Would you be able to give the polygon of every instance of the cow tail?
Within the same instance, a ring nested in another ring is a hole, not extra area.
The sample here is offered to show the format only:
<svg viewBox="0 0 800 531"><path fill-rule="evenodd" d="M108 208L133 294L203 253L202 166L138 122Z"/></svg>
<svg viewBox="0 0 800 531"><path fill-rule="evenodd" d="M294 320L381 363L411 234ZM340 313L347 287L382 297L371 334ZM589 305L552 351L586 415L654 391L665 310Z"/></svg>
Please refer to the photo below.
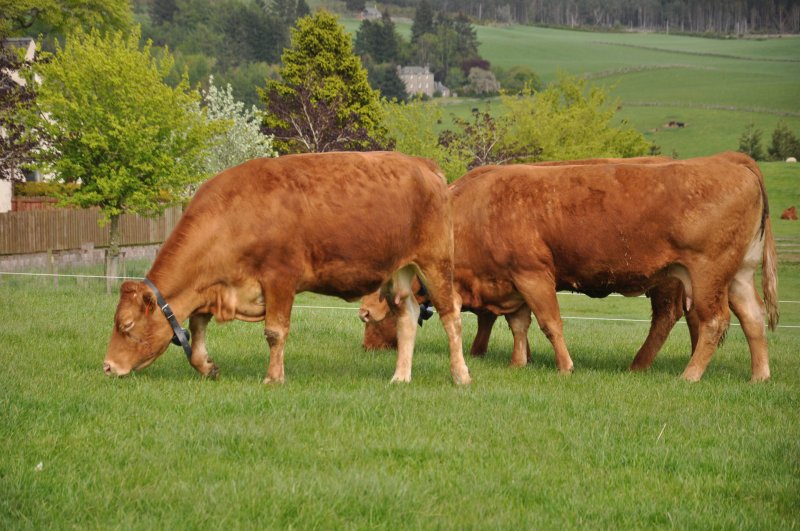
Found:
<svg viewBox="0 0 800 531"><path fill-rule="evenodd" d="M777 258L776 247L770 219L767 218L765 224L764 243L762 265L762 289L764 296L768 318L768 325L770 330L775 330L779 320L777 285Z"/></svg>

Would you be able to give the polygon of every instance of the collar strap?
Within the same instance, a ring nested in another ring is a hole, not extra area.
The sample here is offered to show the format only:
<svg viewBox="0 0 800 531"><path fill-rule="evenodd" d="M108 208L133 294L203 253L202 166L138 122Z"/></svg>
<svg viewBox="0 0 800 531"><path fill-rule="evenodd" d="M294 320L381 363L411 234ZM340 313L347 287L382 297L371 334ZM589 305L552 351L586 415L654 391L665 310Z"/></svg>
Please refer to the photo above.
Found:
<svg viewBox="0 0 800 531"><path fill-rule="evenodd" d="M189 342L189 332L182 327L175 316L171 308L165 300L160 292L156 287L149 279L145 278L144 283L155 293L158 304L168 321L173 330L173 336L171 342L174 344L182 347L188 359L191 361L192 351Z"/></svg>

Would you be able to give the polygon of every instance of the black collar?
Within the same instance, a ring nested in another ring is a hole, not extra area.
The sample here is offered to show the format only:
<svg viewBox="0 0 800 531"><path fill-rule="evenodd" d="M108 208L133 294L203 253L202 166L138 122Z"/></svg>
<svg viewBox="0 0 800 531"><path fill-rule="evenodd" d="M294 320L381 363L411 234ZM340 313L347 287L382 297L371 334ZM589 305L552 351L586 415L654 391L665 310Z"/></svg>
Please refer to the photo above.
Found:
<svg viewBox="0 0 800 531"><path fill-rule="evenodd" d="M167 319L173 330L173 336L171 342L174 344L182 347L188 359L191 361L192 351L189 342L189 332L182 327L175 316L174 313L157 288L149 279L145 278L144 283L155 293L157 300L159 306Z"/></svg>

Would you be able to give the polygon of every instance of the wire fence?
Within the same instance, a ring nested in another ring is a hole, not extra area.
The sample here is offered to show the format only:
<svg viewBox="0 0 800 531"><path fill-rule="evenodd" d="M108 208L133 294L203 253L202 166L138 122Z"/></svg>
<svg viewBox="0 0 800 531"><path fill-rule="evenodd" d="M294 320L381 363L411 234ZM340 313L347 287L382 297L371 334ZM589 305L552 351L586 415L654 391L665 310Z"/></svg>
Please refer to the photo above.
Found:
<svg viewBox="0 0 800 531"><path fill-rule="evenodd" d="M96 279L101 280L143 280L143 277L129 276L121 276L111 277L103 275L38 273L30 272L8 272L0 271L0 280L4 276L36 277L57 279L62 278L70 278L82 280ZM598 317L561 315L563 320L571 320L646 323L650 323L651 319L640 319L625 317L602 316ZM295 304L293 308L300 309L346 311L358 311L358 306L328 306ZM777 328L786 329L800 329L800 325L788 324L780 324ZM790 300L778 300L779 304L791 305L800 304L800 301ZM559 296L583 296L579 293L560 292ZM611 294L610 297L620 297L629 298L619 294ZM741 326L737 323L730 323L734 326ZM636 298L647 298L642 295Z"/></svg>

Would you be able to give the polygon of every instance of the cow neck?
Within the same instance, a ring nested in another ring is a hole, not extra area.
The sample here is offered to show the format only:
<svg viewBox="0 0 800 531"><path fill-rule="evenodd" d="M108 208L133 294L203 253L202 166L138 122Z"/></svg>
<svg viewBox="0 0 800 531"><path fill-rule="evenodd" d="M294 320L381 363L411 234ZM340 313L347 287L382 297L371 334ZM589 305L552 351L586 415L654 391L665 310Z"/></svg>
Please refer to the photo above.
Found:
<svg viewBox="0 0 800 531"><path fill-rule="evenodd" d="M149 279L145 277L144 283L153 291L156 296L158 306L162 311L173 331L172 343L183 348L184 352L189 360L191 360L192 352L189 342L189 332L181 326L181 324L171 307L155 284Z"/></svg>

